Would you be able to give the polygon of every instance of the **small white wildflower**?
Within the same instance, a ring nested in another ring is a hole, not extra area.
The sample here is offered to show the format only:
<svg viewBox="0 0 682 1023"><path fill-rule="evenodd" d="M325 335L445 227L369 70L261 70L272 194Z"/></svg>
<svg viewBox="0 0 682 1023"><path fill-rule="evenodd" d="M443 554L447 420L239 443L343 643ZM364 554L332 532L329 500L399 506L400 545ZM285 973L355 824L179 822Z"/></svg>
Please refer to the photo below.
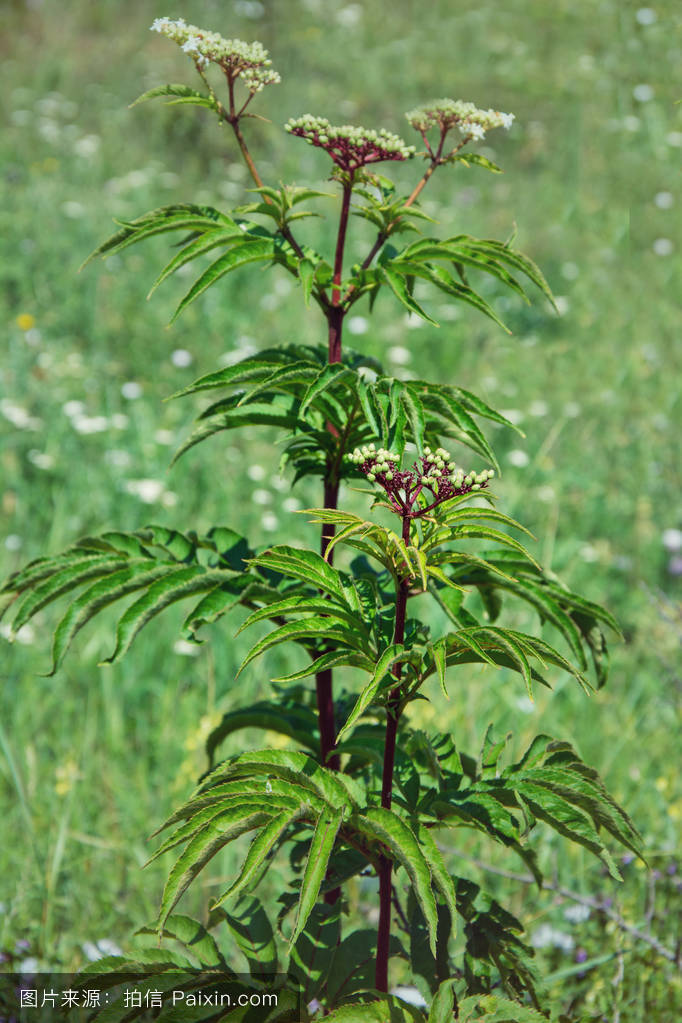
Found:
<svg viewBox="0 0 682 1023"><path fill-rule="evenodd" d="M118 469L123 469L130 464L132 460L129 453L119 448L114 448L110 451L104 451L104 461L109 465L114 465Z"/></svg>
<svg viewBox="0 0 682 1023"><path fill-rule="evenodd" d="M655 94L653 87L646 83L642 83L635 86L633 90L633 96L636 101L644 103L653 99Z"/></svg>
<svg viewBox="0 0 682 1023"><path fill-rule="evenodd" d="M538 501L542 501L543 504L551 504L556 498L556 490L548 482L543 486L538 488L537 492L538 496Z"/></svg>
<svg viewBox="0 0 682 1023"><path fill-rule="evenodd" d="M82 158L87 159L91 158L96 155L100 147L100 136L93 134L89 134L77 140L74 144L73 148L76 155Z"/></svg>
<svg viewBox="0 0 682 1023"><path fill-rule="evenodd" d="M655 10L649 7L644 7L637 10L636 15L636 21L643 26L648 26L654 24L657 19L657 14Z"/></svg>
<svg viewBox="0 0 682 1023"><path fill-rule="evenodd" d="M563 914L564 918L570 922L576 924L584 923L591 915L591 911L589 907L578 903L569 906L564 909Z"/></svg>
<svg viewBox="0 0 682 1023"><path fill-rule="evenodd" d="M668 256L672 254L674 250L674 245L671 239L662 237L655 240L652 247L654 253L659 256Z"/></svg>
<svg viewBox="0 0 682 1023"><path fill-rule="evenodd" d="M682 530L675 528L668 528L663 531L662 538L662 543L667 552L676 552L682 549Z"/></svg>
<svg viewBox="0 0 682 1023"><path fill-rule="evenodd" d="M571 935L561 931L549 924L543 924L532 933L531 938L531 942L535 948L557 947L566 952L572 951L575 945L574 940Z"/></svg>
<svg viewBox="0 0 682 1023"><path fill-rule="evenodd" d="M339 9L336 13L336 22L343 27L348 29L356 27L361 22L363 11L360 4L350 4Z"/></svg>
<svg viewBox="0 0 682 1023"><path fill-rule="evenodd" d="M570 401L565 404L564 409L564 415L568 418L576 418L580 415L581 411L581 407L577 402Z"/></svg>
<svg viewBox="0 0 682 1023"><path fill-rule="evenodd" d="M126 491L130 494L137 497L145 503L154 503L159 500L165 489L163 482L157 480L146 478L141 479L135 479L126 481L125 486Z"/></svg>
<svg viewBox="0 0 682 1023"><path fill-rule="evenodd" d="M301 508L301 504L295 497L290 497L285 499L282 503L282 507L284 511L290 512L294 512Z"/></svg>
<svg viewBox="0 0 682 1023"><path fill-rule="evenodd" d="M563 316L567 314L570 308L570 304L568 298L565 296L556 296L555 301L557 312L559 316Z"/></svg>
<svg viewBox="0 0 682 1023"><path fill-rule="evenodd" d="M623 118L623 125L626 130L632 132L638 131L641 126L641 122L640 118L634 115L628 115Z"/></svg>
<svg viewBox="0 0 682 1023"><path fill-rule="evenodd" d="M176 655L183 656L194 657L198 656L200 649L198 645L189 642L183 639L177 639L173 645L173 651Z"/></svg>
<svg viewBox="0 0 682 1023"><path fill-rule="evenodd" d="M549 408L548 404L542 400L534 400L529 407L529 412L531 416L540 418L545 416L548 414Z"/></svg>
<svg viewBox="0 0 682 1023"><path fill-rule="evenodd" d="M248 477L253 481L256 482L262 481L266 476L266 470L262 465L255 463L249 465L247 472Z"/></svg>
<svg viewBox="0 0 682 1023"><path fill-rule="evenodd" d="M591 563L598 561L599 556L598 552L594 546L588 543L581 546L579 553L580 557L585 561Z"/></svg>
<svg viewBox="0 0 682 1023"><path fill-rule="evenodd" d="M162 428L157 430L154 435L155 442L160 445L169 446L173 444L175 440L175 435L172 430Z"/></svg>
<svg viewBox="0 0 682 1023"><path fill-rule="evenodd" d="M81 400L69 400L62 406L62 410L67 417L72 417L84 414L86 406Z"/></svg>
<svg viewBox="0 0 682 1023"><path fill-rule="evenodd" d="M107 430L109 426L109 420L103 416L96 416L76 415L71 418L71 424L78 433L85 434L90 434L103 432Z"/></svg>
<svg viewBox="0 0 682 1023"><path fill-rule="evenodd" d="M682 147L682 132L678 131L673 131L668 133L666 137L666 141L668 145L679 148Z"/></svg>
<svg viewBox="0 0 682 1023"><path fill-rule="evenodd" d="M272 495L268 490L262 489L255 489L252 494L252 499L256 504L265 505L272 503Z"/></svg>
<svg viewBox="0 0 682 1023"><path fill-rule="evenodd" d="M22 538L16 534L9 534L5 539L5 547L8 551L13 552L20 550L23 544Z"/></svg>
<svg viewBox="0 0 682 1023"><path fill-rule="evenodd" d="M666 210L671 208L674 204L674 197L672 193L668 191L661 191L655 195L654 200L655 205L660 209Z"/></svg>
<svg viewBox="0 0 682 1023"><path fill-rule="evenodd" d="M349 332L354 335L362 335L368 332L369 326L369 322L365 316L353 316L348 319L346 326Z"/></svg>
<svg viewBox="0 0 682 1023"><path fill-rule="evenodd" d="M76 219L82 217L86 211L85 205L75 200L71 200L63 203L61 207L66 216L72 219Z"/></svg>
<svg viewBox="0 0 682 1023"><path fill-rule="evenodd" d="M193 360L193 356L188 350L182 349L175 349L171 355L171 360L174 366L181 368L185 368L192 364Z"/></svg>
<svg viewBox="0 0 682 1023"><path fill-rule="evenodd" d="M561 271L563 277L568 280L575 280L579 275L579 268L576 263L568 261L562 264Z"/></svg>
<svg viewBox="0 0 682 1023"><path fill-rule="evenodd" d="M279 522L276 515L271 512L266 512L261 519L261 524L264 529L268 531L274 531L278 528Z"/></svg>
<svg viewBox="0 0 682 1023"><path fill-rule="evenodd" d="M111 425L114 429L121 430L127 428L129 421L128 416L122 413L114 413L111 417Z"/></svg>
<svg viewBox="0 0 682 1023"><path fill-rule="evenodd" d="M529 465L530 460L528 454L524 451L520 449L513 449L507 453L507 461L516 468L524 468Z"/></svg>
<svg viewBox="0 0 682 1023"><path fill-rule="evenodd" d="M388 349L387 355L390 361L399 365L406 365L410 363L412 359L412 355L409 349L402 346L393 346Z"/></svg>
<svg viewBox="0 0 682 1023"><path fill-rule="evenodd" d="M140 384L135 381L127 381L121 387L121 395L128 400L135 400L141 397L143 390Z"/></svg>
<svg viewBox="0 0 682 1023"><path fill-rule="evenodd" d="M178 497L176 493L169 490L165 490L161 496L161 502L164 507L170 508L176 506L178 501Z"/></svg>
<svg viewBox="0 0 682 1023"><path fill-rule="evenodd" d="M506 409L501 411L501 416L502 414L508 421L517 427L524 419L524 414L521 410L515 409Z"/></svg>
<svg viewBox="0 0 682 1023"><path fill-rule="evenodd" d="M40 451L36 449L31 449L27 456L30 462L38 468L44 470L48 470L54 467L55 461L54 457L48 453Z"/></svg>

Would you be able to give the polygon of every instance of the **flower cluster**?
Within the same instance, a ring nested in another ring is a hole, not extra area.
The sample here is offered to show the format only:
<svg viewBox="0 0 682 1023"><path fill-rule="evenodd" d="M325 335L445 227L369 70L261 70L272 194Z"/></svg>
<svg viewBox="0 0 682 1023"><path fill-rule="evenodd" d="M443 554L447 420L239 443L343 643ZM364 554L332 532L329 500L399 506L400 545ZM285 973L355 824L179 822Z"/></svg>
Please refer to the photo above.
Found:
<svg viewBox="0 0 682 1023"><path fill-rule="evenodd" d="M424 455L407 470L399 470L400 457L384 448L377 449L373 443L354 450L347 458L365 475L369 482L378 483L386 493L394 510L403 516L418 517L440 504L454 497L486 488L490 479L494 476L494 470L484 470L479 473L472 471L466 473L450 459L450 453L441 447L434 452L428 447L424 447ZM415 503L421 494L426 498L426 503Z"/></svg>
<svg viewBox="0 0 682 1023"><path fill-rule="evenodd" d="M161 33L178 44L185 53L192 57L199 69L203 68L212 62L221 67L231 81L239 77L250 92L255 93L261 91L265 85L279 83L281 79L278 73L272 70L268 52L259 42L247 43L240 40L223 38L220 34L208 31L186 23L182 18L174 20L165 17L156 19L151 26L151 30Z"/></svg>
<svg viewBox="0 0 682 1023"><path fill-rule="evenodd" d="M332 159L343 171L352 172L365 165L388 160L403 161L413 157L416 148L408 145L398 136L383 129L376 131L348 125L334 126L325 118L319 118L308 114L296 119L289 119L284 128L292 134L305 139L310 144L324 149Z"/></svg>
<svg viewBox="0 0 682 1023"><path fill-rule="evenodd" d="M452 128L456 128L468 139L480 140L484 138L487 130L500 127L510 129L515 115L490 109L486 110L477 108L473 103L460 100L441 99L406 113L406 118L414 129L423 133L434 127L439 127L443 138Z"/></svg>

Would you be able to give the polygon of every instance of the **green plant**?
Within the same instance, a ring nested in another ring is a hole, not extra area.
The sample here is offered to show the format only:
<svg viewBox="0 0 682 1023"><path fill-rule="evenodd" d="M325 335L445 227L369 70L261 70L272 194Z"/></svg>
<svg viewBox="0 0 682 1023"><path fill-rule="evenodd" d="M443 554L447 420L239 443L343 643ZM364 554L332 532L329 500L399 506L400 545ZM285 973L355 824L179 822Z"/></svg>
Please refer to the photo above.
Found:
<svg viewBox="0 0 682 1023"><path fill-rule="evenodd" d="M502 766L504 746L489 730L477 757L464 754L446 731L430 736L409 726L407 709L455 666L480 663L519 674L527 687L546 683L548 665L570 672L585 689L589 654L600 686L608 664L601 626L617 628L608 613L548 576L512 533L524 528L492 507L491 469L460 470L440 443L452 440L497 465L477 418L512 426L477 396L452 385L390 378L378 362L343 345L344 320L356 303L388 293L411 315L432 319L415 297L415 284L430 285L501 323L493 306L471 285L469 274L485 274L523 299L526 280L552 298L541 272L511 244L459 235L442 239L417 232L429 219L416 202L436 168L461 162L499 169L465 147L496 127L510 127L512 116L445 99L410 113L407 119L423 140L426 170L408 196L370 168L374 162L407 162L418 154L395 134L341 126L310 115L287 122L287 131L328 153L341 202L334 254L329 260L300 240L298 222L336 194L296 186L265 187L241 131L250 104L261 88L278 80L262 47L221 37L163 18L154 25L191 55L204 90L169 84L142 96L208 108L231 129L254 181L257 199L227 214L196 203L163 207L125 224L96 251L104 257L157 234L181 232L180 247L153 285L217 249L220 254L199 275L175 315L227 274L253 262L281 268L299 283L304 304L318 306L328 328L326 345L271 348L197 380L183 395L220 391L178 455L220 432L258 424L280 429L292 478L321 477L324 506L308 513L321 528L319 552L279 545L257 552L232 530L217 526L202 534L156 527L85 538L62 554L30 563L3 588L16 630L56 598L68 596L68 609L55 631L52 672L57 670L74 635L105 607L133 595L119 620L112 662L123 656L142 627L177 600L198 598L184 622L188 639L236 607L250 612L242 628L266 621L273 627L249 652L243 666L284 641L300 645L307 665L276 681L276 698L226 715L207 743L211 761L226 735L254 723L287 736L295 749L247 752L214 766L191 797L163 826L175 828L154 855L184 847L169 876L155 933L177 941L204 966L232 965L205 930L173 912L183 893L220 849L246 832L256 833L235 883L214 903L209 923L232 934L254 972L271 972L278 963L304 994L304 1015L328 1010L337 1020L425 1018L389 995L389 959L433 994L429 1019L537 1020L544 999L519 922L469 880L453 876L433 833L473 828L520 856L540 883L541 875L527 835L539 820L598 855L618 878L601 831L637 852L634 826L569 744L539 735L518 762ZM369 871L379 878L378 932L358 927L342 934L344 882ZM277 939L262 904L251 895L281 845L289 843L292 883L281 899ZM499 623L516 597L562 635L570 660L542 639ZM369 221L377 235L364 260L348 270L344 259L353 216ZM366 518L338 508L341 482L364 479L371 484L372 514ZM432 601L448 630L435 636L430 613L408 614L418 598ZM450 957L458 918L464 921L465 953L460 963ZM334 693L332 672L351 668L352 692ZM227 102L214 89L211 64L224 72ZM149 960L173 970L186 960L169 953ZM340 567L333 562L337 545L355 554ZM283 992L278 1014L295 1011ZM260 955L243 935L258 932ZM420 236L405 245L399 236L409 231ZM239 897L232 913L222 903ZM314 675L314 694L302 684Z"/></svg>

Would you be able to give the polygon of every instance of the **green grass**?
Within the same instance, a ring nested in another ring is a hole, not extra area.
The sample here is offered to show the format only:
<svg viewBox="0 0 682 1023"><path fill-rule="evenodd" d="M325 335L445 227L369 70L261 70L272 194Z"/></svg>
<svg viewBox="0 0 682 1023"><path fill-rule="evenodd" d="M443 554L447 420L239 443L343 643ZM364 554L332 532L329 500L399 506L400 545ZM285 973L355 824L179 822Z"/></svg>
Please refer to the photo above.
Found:
<svg viewBox="0 0 682 1023"><path fill-rule="evenodd" d="M269 434L256 432L210 441L167 472L173 445L184 437L196 405L162 400L240 346L321 340L321 323L277 272L235 278L198 301L170 330L165 325L188 280L170 281L147 304L144 298L165 254L159 242L76 272L83 259L110 231L112 216L126 218L166 201L200 200L228 208L241 200L247 183L228 138L202 112L126 106L144 89L168 80L191 82L192 68L172 44L146 31L153 17L174 12L231 36L263 40L284 80L259 101L272 124L251 121L253 148L264 175L324 186L325 160L279 129L286 117L307 111L409 134L401 112L437 95L460 96L517 113L512 133L490 135L490 154L507 172L498 178L475 168L440 172L424 196L424 208L448 231L503 238L516 226L519 247L537 259L561 301L559 318L541 301L503 309L515 333L510 338L472 311L429 305L441 328L408 324L385 297L367 334L347 339L418 375L453 381L518 414L526 438L492 431L503 468L499 504L533 528L540 557L575 588L610 607L625 629L607 689L589 700L563 679L531 709L518 685L485 672L451 682L451 703L422 713L446 714L463 745L476 746L489 719L514 732L517 746L539 730L571 738L635 818L654 857L666 864L681 852L682 786L678 776L680 588L662 543L663 530L681 527L679 310L682 208L678 193L682 117L678 5L658 3L654 24L640 24L637 3L607 2L411 3L334 5L327 0L241 5L191 1L169 13L147 2L51 3L30 8L15 2L4 14L0 299L5 335L0 381L1 572L113 524L128 529L153 521L203 529L218 521L248 531L255 542L312 535L304 520L281 507L290 484L270 485L278 457ZM55 679L45 679L52 614L11 647L1 639L5 681L0 694L0 803L7 840L0 851L0 948L10 952L21 938L42 961L72 966L83 961L82 942L109 938L123 945L131 928L154 916L166 863L142 871L147 835L203 768L198 721L265 691L275 660L258 663L234 692L231 678L247 639L232 640L232 624L217 629L195 659L173 651L176 621L159 623L120 667L96 668L113 643L110 627L87 632ZM549 841L542 853L564 885L625 899L624 913L638 924L646 883L634 868L621 897L588 861ZM519 888L515 900L526 916L555 919L551 897ZM674 1019L645 1006L628 972L629 1019ZM157 499L147 505L128 488L143 478L158 481ZM588 975L607 999L615 966L607 963ZM332 226L311 220L302 233L329 242ZM301 507L319 501L315 487L296 486ZM365 252L369 236L360 225L350 259ZM197 888L186 907L199 912L208 890ZM636 976L664 976L655 957ZM171 352L189 350L191 366L174 366ZM124 382L140 384L142 398L123 397ZM263 466L265 481L249 479L247 466ZM213 872L234 869L228 857ZM415 168L400 169L407 185Z"/></svg>

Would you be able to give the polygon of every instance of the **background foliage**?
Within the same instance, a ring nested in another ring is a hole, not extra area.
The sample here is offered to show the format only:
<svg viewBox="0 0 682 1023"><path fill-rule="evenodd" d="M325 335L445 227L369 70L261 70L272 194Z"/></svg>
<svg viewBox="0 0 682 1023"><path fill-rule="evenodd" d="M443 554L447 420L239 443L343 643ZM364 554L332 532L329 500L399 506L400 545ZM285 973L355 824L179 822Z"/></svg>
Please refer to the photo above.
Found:
<svg viewBox="0 0 682 1023"><path fill-rule="evenodd" d="M278 478L274 451L262 431L204 445L168 474L165 468L197 409L190 399L161 405L161 399L236 355L276 343L320 341L318 317L301 317L300 302L273 273L266 295L242 276L212 290L169 331L164 328L188 281L169 281L147 306L143 300L164 255L163 243L125 253L74 277L82 258L109 232L111 216L131 217L157 204L186 198L232 206L244 196L245 172L208 115L173 116L159 106L125 109L143 89L188 75L183 56L146 31L154 16L169 13L268 46L284 82L267 98L275 124L254 124L256 154L273 152L289 178L323 183L324 157L286 137L277 124L298 109L405 132L401 112L434 95L456 94L517 113L512 133L496 133L485 152L507 169L505 177L488 178L475 168L444 173L430 186L423 208L453 230L504 238L517 223L519 246L541 265L559 301L559 319L544 306L498 308L514 331L512 338L464 306L438 329L397 319L384 301L363 344L407 375L447 380L472 389L519 421L525 441L502 429L494 439L505 472L496 489L505 508L535 530L540 558L576 589L608 604L625 629L608 688L588 701L566 680L532 706L515 685L487 687L486 676L475 671L443 708L464 745L475 746L491 718L513 731L517 753L538 730L571 737L645 834L654 875L628 865L625 887L617 888L577 853L547 838L541 854L562 884L612 905L639 926L647 921L671 948L680 877L676 868L682 807L675 725L680 710L679 638L680 482L674 437L679 419L678 313L671 298L680 290L680 213L676 187L682 141L679 16L674 4L558 3L550 11L540 3L431 4L426 18L409 0L393 3L388 27L382 4L189 2L181 12L103 0L97 3L9 5L3 56L3 217L0 297L7 339L1 374L2 575L47 549L57 551L78 535L113 526L223 521L265 542L276 531L313 542L314 529L292 511L317 503L317 494ZM84 632L77 653L53 680L36 677L48 668L48 620L44 637L35 626L2 652L0 798L8 841L0 853L1 951L68 966L79 965L101 939L122 943L131 926L154 914L166 867L162 860L141 874L148 823L170 812L204 764L203 735L236 700L231 679L249 644L228 626L192 659L168 621L145 637L134 659L100 671L95 664L112 649L110 627ZM564 914L572 903L518 884L516 903L555 971L578 970L558 985L612 1014L615 997L646 1019L646 998L675 1015L661 958L619 932L603 912L577 922ZM257 661L239 680L257 700L279 665L274 653L267 670ZM209 895L222 888L235 863L227 853L204 878ZM625 972L613 957L583 975L579 959L611 955L625 948ZM489 862L489 850L472 840L462 854ZM360 305L346 339L366 330ZM359 882L354 893L359 913L367 896ZM136 847L138 862L119 850Z"/></svg>

